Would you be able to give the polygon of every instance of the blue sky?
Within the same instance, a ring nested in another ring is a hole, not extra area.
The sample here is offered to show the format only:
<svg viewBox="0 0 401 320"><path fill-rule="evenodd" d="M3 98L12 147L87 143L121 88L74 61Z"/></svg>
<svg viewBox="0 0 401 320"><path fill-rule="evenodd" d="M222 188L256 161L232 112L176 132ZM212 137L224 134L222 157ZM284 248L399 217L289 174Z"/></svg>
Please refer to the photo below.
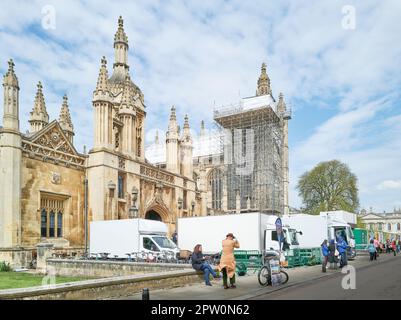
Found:
<svg viewBox="0 0 401 320"><path fill-rule="evenodd" d="M378 211L390 211L401 206L401 117L400 98L401 72L401 23L401 2L397 0L371 1L310 0L306 1L191 1L18 1L8 2L0 0L0 73L5 74L8 58L13 58L20 85L20 115L22 132L28 129L28 115L32 108L37 82L42 81L50 119L58 118L63 94L67 93L76 134L75 143L78 150L82 151L83 145L92 146L93 119L91 100L98 73L101 57L105 54L110 68L113 62L113 39L119 15L123 15L130 46L129 61L132 79L143 91L147 108L147 142L152 141L157 127L162 132L166 129L170 105L176 105L179 120L188 112L192 127L197 131L203 118L212 129L212 106L236 102L239 96L254 95L261 63L266 62L275 98L282 91L293 110L293 118L290 123L290 204L297 207L301 205L295 186L299 176L321 161L336 159L346 162L358 177L361 207ZM356 25L354 31L342 28L343 5L353 5L356 11ZM53 6L55 14L55 29L45 29L42 22L46 14L46 5Z"/></svg>

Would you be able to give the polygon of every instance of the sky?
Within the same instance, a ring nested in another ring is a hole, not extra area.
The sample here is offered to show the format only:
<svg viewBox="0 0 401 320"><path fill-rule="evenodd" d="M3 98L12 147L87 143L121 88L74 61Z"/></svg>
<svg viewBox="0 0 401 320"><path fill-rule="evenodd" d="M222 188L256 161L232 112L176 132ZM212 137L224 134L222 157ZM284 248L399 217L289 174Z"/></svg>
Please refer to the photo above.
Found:
<svg viewBox="0 0 401 320"><path fill-rule="evenodd" d="M251 2L238 0L171 1L167 0L115 1L0 1L0 74L6 73L8 59L13 58L20 86L20 124L22 133L28 130L28 117L33 105L37 81L42 82L48 112L51 120L58 118L63 95L67 93L75 132L74 144L81 153L85 144L89 150L93 143L93 129L92 94L96 85L101 56L106 56L110 73L114 58L113 41L119 15L124 17L124 27L129 39L129 61L131 77L144 93L147 115L145 127L147 144L153 141L156 130L165 131L171 106L176 105L178 119L182 122L187 113L193 130L198 133L201 120L205 120L207 128L213 129L213 107L238 102L240 97L254 96L262 62L266 62L274 97L282 91L293 116L289 124L290 170L290 205L294 207L302 206L296 187L299 176L320 162L335 159L345 162L358 178L360 207L377 212L390 211L401 206L401 111L400 98L401 76L401 0L374 1L308 0L290 1L256 0ZM0 115L4 105L0 102Z"/></svg>

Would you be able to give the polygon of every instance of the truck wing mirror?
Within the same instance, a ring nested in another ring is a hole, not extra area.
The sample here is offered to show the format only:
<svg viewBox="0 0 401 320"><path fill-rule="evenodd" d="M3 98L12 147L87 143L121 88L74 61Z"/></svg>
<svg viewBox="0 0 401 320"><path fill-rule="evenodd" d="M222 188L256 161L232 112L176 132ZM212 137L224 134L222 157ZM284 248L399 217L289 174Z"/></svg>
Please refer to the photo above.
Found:
<svg viewBox="0 0 401 320"><path fill-rule="evenodd" d="M302 231L297 232L301 235L303 235Z"/></svg>

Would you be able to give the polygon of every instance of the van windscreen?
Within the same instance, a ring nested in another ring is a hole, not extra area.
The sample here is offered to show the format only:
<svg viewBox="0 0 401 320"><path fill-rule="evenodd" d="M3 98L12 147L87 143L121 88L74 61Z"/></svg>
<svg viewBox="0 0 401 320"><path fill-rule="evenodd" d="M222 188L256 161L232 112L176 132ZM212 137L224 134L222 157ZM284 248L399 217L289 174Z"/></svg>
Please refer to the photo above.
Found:
<svg viewBox="0 0 401 320"><path fill-rule="evenodd" d="M152 236L153 240L162 248L173 249L177 248L177 247L172 241L165 237L161 236Z"/></svg>

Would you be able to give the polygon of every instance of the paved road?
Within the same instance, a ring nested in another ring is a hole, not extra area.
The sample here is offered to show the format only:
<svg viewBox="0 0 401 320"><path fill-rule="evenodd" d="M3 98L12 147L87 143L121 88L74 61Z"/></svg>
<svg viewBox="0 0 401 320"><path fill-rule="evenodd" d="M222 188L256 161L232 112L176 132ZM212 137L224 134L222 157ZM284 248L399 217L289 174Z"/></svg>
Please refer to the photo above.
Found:
<svg viewBox="0 0 401 320"><path fill-rule="evenodd" d="M302 299L311 300L309 299L318 300L333 299L337 300L362 299L401 299L401 256L391 257L387 256L386 259L371 262L370 265L356 268L355 277L356 290L343 290L341 283L346 275L339 273L308 283L301 284L258 296L251 299L265 300L288 299L293 300Z"/></svg>

